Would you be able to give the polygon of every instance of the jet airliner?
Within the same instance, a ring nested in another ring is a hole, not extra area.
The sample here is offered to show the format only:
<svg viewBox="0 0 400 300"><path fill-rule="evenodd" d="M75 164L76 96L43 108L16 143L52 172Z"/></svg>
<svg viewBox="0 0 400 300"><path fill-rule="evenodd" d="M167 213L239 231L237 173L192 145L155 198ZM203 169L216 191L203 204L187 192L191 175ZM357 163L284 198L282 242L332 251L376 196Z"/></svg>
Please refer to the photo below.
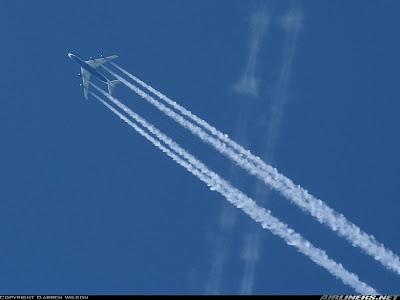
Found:
<svg viewBox="0 0 400 300"><path fill-rule="evenodd" d="M103 74L99 72L96 68L118 57L117 55L108 56L103 58L92 59L85 61L75 55L69 52L68 57L79 64L81 66L81 70L80 74L82 77L84 93L85 98L88 99L88 93L89 83L91 75L95 76L99 80L107 84L109 94L111 95L114 88L120 82L117 80L110 80L106 78Z"/></svg>

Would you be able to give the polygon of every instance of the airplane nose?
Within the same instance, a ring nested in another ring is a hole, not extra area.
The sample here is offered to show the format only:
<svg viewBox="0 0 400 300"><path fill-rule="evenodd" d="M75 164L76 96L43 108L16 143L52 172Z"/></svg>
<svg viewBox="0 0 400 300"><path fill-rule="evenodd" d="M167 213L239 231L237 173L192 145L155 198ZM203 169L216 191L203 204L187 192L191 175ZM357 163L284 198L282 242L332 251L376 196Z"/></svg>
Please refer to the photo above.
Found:
<svg viewBox="0 0 400 300"><path fill-rule="evenodd" d="M72 58L72 53L68 53L68 57L71 58Z"/></svg>

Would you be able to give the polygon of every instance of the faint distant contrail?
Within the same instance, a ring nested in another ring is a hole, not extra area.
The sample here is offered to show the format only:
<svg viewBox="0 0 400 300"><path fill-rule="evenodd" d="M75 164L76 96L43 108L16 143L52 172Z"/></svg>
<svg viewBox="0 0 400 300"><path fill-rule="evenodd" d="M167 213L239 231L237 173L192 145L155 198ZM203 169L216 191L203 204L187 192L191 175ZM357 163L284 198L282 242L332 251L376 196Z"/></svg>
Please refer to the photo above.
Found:
<svg viewBox="0 0 400 300"><path fill-rule="evenodd" d="M259 94L259 80L257 76L257 70L259 57L263 39L267 35L271 18L269 10L259 7L250 15L249 26L249 32L248 51L244 70L239 79L233 86L233 91L243 96L258 98ZM223 276L223 272L228 258L230 236L232 233L232 227L235 222L235 216L236 212L230 207L224 207L220 217L219 228L221 232L218 237L215 237L212 262L209 275L206 281L205 290L206 294L211 294L215 295L220 293L220 288ZM249 278L248 274L253 274L247 270L255 270L255 267L249 268L245 267L244 277ZM245 255L243 259L249 258L254 265L255 260L251 259L249 255ZM239 125L238 132L244 129ZM243 279L242 281L250 282L250 280ZM245 286L251 286L250 283Z"/></svg>
<svg viewBox="0 0 400 300"><path fill-rule="evenodd" d="M250 21L250 40L249 51L246 66L243 75L239 81L234 87L234 88L238 93L250 96L257 97L259 93L258 88L258 81L256 77L256 71L257 61L261 45L261 42L263 37L267 31L270 20L269 13L265 10L259 10L252 14Z"/></svg>
<svg viewBox="0 0 400 300"><path fill-rule="evenodd" d="M298 37L302 26L303 15L301 9L293 2L288 11L279 19L285 33L282 55L282 65L279 72L277 83L268 102L270 103L270 115L265 120L269 122L264 135L265 137L264 143L265 151L264 157L272 164L274 160L274 150L276 142L279 136L281 123L285 106L288 99L288 87L289 81L292 71L292 66L296 51ZM253 288L257 262L258 262L260 250L260 239L258 232L252 232L245 238L244 252L243 259L245 263L240 292L243 294L251 294ZM255 200L261 200L262 205L268 197L270 191L264 189L264 184L257 182Z"/></svg>
<svg viewBox="0 0 400 300"><path fill-rule="evenodd" d="M197 136L202 140L212 146L218 151L233 160L244 169L261 180L266 184L279 192L289 200L314 217L321 223L326 225L340 236L349 241L354 247L358 247L374 258L387 268L399 274L400 276L400 260L398 256L379 242L373 236L362 231L359 227L331 208L319 199L313 196L300 186L293 183L293 181L281 174L274 168L266 163L238 144L209 124L164 95L115 64L114 65L126 75L153 93L179 111L182 115L178 114L117 74L106 67L102 66L105 69L133 91ZM211 133L211 135L201 128L181 116L184 115Z"/></svg>
<svg viewBox="0 0 400 300"><path fill-rule="evenodd" d="M379 294L376 290L365 283L359 280L358 276L348 271L341 265L330 259L324 251L312 245L312 244L271 214L270 211L258 206L255 201L248 197L214 172L208 169L204 164L181 147L175 142L141 117L135 113L115 98L95 86L105 96L147 130L157 138L153 137L140 127L95 94L91 92L92 95L144 137L165 153L184 168L209 186L211 190L215 190L227 199L231 203L251 217L254 221L259 222L264 229L268 229L274 234L282 238L288 244L298 249L298 251L309 257L313 261L325 269L345 284L353 288L356 292L364 294Z"/></svg>

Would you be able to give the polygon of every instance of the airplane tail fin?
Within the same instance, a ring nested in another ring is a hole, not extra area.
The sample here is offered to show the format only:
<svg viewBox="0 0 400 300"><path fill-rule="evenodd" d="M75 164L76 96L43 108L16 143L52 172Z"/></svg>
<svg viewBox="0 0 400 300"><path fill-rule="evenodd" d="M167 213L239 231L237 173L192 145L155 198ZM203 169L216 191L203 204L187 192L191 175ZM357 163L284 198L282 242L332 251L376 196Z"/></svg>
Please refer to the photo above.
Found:
<svg viewBox="0 0 400 300"><path fill-rule="evenodd" d="M108 91L111 96L114 89L120 82L119 80L111 80L107 82L108 86Z"/></svg>

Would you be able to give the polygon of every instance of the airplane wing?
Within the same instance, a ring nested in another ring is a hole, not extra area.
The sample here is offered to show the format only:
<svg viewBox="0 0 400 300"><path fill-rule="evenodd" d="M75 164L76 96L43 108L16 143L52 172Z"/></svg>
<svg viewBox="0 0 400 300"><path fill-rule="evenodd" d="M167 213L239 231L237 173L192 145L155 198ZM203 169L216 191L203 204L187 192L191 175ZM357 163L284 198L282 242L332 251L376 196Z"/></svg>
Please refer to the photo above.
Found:
<svg viewBox="0 0 400 300"><path fill-rule="evenodd" d="M118 57L117 55L112 55L107 57L94 59L86 61L87 64L94 68L96 68Z"/></svg>
<svg viewBox="0 0 400 300"><path fill-rule="evenodd" d="M88 92L89 84L91 73L82 68L81 67L81 72L83 84L84 94L85 98L88 99Z"/></svg>

